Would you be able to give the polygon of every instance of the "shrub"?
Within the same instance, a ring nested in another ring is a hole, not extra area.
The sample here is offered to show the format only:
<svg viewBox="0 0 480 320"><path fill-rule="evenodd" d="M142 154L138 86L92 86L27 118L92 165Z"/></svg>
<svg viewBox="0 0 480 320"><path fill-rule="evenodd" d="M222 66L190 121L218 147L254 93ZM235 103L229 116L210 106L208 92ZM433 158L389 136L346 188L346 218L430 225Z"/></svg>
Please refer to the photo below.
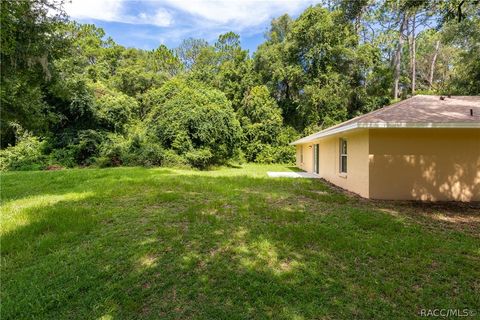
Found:
<svg viewBox="0 0 480 320"><path fill-rule="evenodd" d="M78 136L75 143L72 147L74 156L77 163L83 165L88 165L92 164L95 160L99 153L99 148L105 138L105 132L98 131L89 129L90 130L85 130L79 131Z"/></svg>
<svg viewBox="0 0 480 320"><path fill-rule="evenodd" d="M208 149L199 149L188 152L185 156L187 160L192 167L198 168L203 170L214 164L214 158L212 152Z"/></svg>
<svg viewBox="0 0 480 320"><path fill-rule="evenodd" d="M79 130L70 128L65 130L62 133L50 138L48 146L49 160L49 164L60 164L67 167L73 167L76 165L89 165L94 163L99 155L99 149L101 145L105 140L107 136L107 132L103 131L91 130L93 129Z"/></svg>
<svg viewBox="0 0 480 320"><path fill-rule="evenodd" d="M145 143L135 150L134 151L130 150L130 151L124 154L123 159L124 163L128 165L155 166L159 166L163 165L164 157L164 149L160 145L152 143Z"/></svg>
<svg viewBox="0 0 480 320"><path fill-rule="evenodd" d="M40 140L39 138L31 135L27 132L24 132L15 146L10 146L3 150L0 150L0 171L15 170L41 170L46 164L46 157L44 154L45 142Z"/></svg>
<svg viewBox="0 0 480 320"><path fill-rule="evenodd" d="M77 165L77 164L75 160L75 152L74 148L70 147L65 147L67 148L53 149L48 156L48 164L51 165L61 165L65 167L73 167Z"/></svg>
<svg viewBox="0 0 480 320"><path fill-rule="evenodd" d="M124 143L123 155L122 158L124 163L128 165L155 166L159 166L163 164L164 156L164 150L156 137L149 133L142 123L137 123L129 127L127 137Z"/></svg>
<svg viewBox="0 0 480 320"><path fill-rule="evenodd" d="M165 150L164 153L164 160L163 165L169 167L188 167L189 165L188 161L183 157L177 154L175 151L171 150Z"/></svg>
<svg viewBox="0 0 480 320"><path fill-rule="evenodd" d="M266 164L276 163L293 164L295 161L295 149L290 146L275 146L265 145L261 152L257 155L256 162L261 163L268 163Z"/></svg>
<svg viewBox="0 0 480 320"><path fill-rule="evenodd" d="M116 134L110 134L100 147L99 157L96 164L102 167L112 166L127 165L134 166L138 165L143 166L158 166L163 165L164 159L164 150L158 142L153 138L147 135L145 129L140 123L129 128L128 133L126 137Z"/></svg>
<svg viewBox="0 0 480 320"><path fill-rule="evenodd" d="M96 160L96 164L102 167L107 167L118 166L123 164L124 150L125 146L124 139L122 136L112 134L108 136L108 138L103 142L99 148L99 156Z"/></svg>
<svg viewBox="0 0 480 320"><path fill-rule="evenodd" d="M96 99L97 109L97 116L102 126L109 130L117 132L123 132L125 125L132 119L133 115L139 108L136 100L120 92L109 91L102 94Z"/></svg>

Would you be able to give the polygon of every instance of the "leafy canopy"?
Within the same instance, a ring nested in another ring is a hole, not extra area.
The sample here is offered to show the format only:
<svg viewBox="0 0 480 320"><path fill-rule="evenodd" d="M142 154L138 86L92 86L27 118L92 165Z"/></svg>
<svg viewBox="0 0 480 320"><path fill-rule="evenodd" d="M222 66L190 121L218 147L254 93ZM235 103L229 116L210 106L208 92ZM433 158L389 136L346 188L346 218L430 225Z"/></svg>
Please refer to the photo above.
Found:
<svg viewBox="0 0 480 320"><path fill-rule="evenodd" d="M224 162L235 154L241 134L241 128L230 102L221 91L210 88L200 83L186 80L179 78L174 78L166 83L159 89L151 90L148 94L148 99L151 104L151 109L146 119L147 126L154 134L164 148L173 150L180 154L185 154L189 157L194 157L190 154L202 152L201 156L208 158L207 164L215 164Z"/></svg>

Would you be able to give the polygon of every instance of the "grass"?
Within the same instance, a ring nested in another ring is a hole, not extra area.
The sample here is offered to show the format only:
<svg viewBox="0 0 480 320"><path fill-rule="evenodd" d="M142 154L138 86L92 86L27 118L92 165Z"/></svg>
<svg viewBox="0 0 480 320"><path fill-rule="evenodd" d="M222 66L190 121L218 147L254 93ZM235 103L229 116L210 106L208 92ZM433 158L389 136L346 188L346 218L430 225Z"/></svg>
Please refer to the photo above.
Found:
<svg viewBox="0 0 480 320"><path fill-rule="evenodd" d="M266 178L266 171L294 170L280 166L245 165L241 168L226 168L205 172L160 168L81 169L45 172L15 172L2 174L1 241L1 319L8 319L158 319L339 319L387 319L415 317L422 308L480 309L480 238L479 215L475 208L367 201L338 192L319 180L303 179Z"/></svg>

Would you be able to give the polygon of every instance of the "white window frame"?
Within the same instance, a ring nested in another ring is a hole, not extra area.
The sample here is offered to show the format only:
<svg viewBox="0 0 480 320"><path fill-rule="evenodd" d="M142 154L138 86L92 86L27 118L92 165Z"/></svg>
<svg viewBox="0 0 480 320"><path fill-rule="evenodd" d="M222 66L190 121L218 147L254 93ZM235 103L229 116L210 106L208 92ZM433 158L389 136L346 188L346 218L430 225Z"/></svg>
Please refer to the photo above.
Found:
<svg viewBox="0 0 480 320"><path fill-rule="evenodd" d="M347 139L343 138L340 138L339 141L339 170L340 174L347 174L348 168L348 144ZM344 167L343 163L343 158L345 158L345 167ZM343 148L343 147L345 143L345 148ZM345 154L344 152L345 150Z"/></svg>

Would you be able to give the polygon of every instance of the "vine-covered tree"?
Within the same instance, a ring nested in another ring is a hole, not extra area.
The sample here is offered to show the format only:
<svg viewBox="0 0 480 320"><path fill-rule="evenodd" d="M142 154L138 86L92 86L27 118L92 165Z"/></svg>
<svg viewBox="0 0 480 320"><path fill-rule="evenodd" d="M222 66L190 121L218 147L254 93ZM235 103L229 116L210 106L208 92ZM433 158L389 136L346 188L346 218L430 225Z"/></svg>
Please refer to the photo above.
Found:
<svg viewBox="0 0 480 320"><path fill-rule="evenodd" d="M171 79L160 88L150 93L152 106L146 120L146 124L164 148L173 150L180 155L184 155L194 166L204 167L209 165L222 163L234 156L237 151L241 135L241 128L230 102L222 92L208 87L200 83L176 79Z"/></svg>

